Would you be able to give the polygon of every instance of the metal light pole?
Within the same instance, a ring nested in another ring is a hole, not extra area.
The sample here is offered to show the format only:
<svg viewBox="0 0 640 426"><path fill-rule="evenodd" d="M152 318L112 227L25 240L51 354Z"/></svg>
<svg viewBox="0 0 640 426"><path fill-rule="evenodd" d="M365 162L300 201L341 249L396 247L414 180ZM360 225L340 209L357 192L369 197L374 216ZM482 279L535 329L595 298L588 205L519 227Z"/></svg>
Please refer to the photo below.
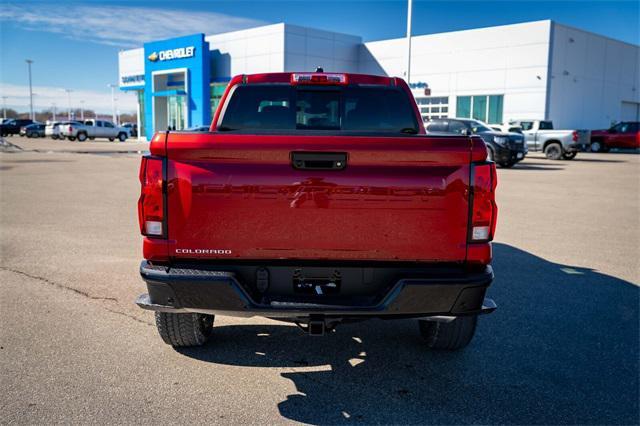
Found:
<svg viewBox="0 0 640 426"><path fill-rule="evenodd" d="M85 122L84 121L84 100L80 100L81 110L81 121Z"/></svg>
<svg viewBox="0 0 640 426"><path fill-rule="evenodd" d="M109 86L111 89L112 110L112 120L116 125L116 117L115 98L115 92L114 90L117 86L114 84L108 84L108 88Z"/></svg>
<svg viewBox="0 0 640 426"><path fill-rule="evenodd" d="M407 33L406 37L407 39L407 58L406 79L407 85L410 81L410 77L411 57L411 36L412 30L411 32L412 20L412 0L408 0L407 23Z"/></svg>
<svg viewBox="0 0 640 426"><path fill-rule="evenodd" d="M52 103L52 112L53 116L52 121L56 122L56 103Z"/></svg>
<svg viewBox="0 0 640 426"><path fill-rule="evenodd" d="M6 120L6 102L7 96L2 96L3 104L3 120Z"/></svg>
<svg viewBox="0 0 640 426"><path fill-rule="evenodd" d="M31 120L34 120L33 101L32 85L32 81L31 64L35 61L28 59L25 60L28 65L29 90L30 96L30 116Z"/></svg>
<svg viewBox="0 0 640 426"><path fill-rule="evenodd" d="M73 91L70 89L65 89L63 90L67 93L68 109L68 120L71 120L71 110L70 93Z"/></svg>

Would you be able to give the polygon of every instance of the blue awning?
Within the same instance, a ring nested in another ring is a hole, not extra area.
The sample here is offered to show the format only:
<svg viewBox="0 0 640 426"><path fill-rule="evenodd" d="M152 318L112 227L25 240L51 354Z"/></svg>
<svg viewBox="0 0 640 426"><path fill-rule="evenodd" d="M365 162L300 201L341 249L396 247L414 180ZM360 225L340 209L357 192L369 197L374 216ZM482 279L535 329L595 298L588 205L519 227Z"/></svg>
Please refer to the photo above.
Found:
<svg viewBox="0 0 640 426"><path fill-rule="evenodd" d="M183 90L164 90L166 91L162 91L154 92L153 91L152 96L162 97L173 96L182 95L186 95L186 92Z"/></svg>
<svg viewBox="0 0 640 426"><path fill-rule="evenodd" d="M130 86L122 86L121 85L120 90L125 91L144 90L145 86L143 85L137 85L133 86L134 85Z"/></svg>

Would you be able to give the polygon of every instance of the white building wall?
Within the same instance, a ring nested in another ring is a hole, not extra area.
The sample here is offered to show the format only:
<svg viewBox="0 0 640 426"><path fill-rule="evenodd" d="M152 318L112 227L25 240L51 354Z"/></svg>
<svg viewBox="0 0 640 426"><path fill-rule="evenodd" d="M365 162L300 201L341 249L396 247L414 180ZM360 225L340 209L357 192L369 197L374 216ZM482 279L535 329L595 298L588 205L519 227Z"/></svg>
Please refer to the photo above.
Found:
<svg viewBox="0 0 640 426"><path fill-rule="evenodd" d="M354 73L358 71L359 49L362 43L361 37L350 35L285 24L285 54L284 71L290 72L297 71L315 71L316 67L322 67L325 72L350 72Z"/></svg>
<svg viewBox="0 0 640 426"><path fill-rule="evenodd" d="M503 119L522 117L544 118L547 89L546 85L548 64L551 20L526 23L412 37L411 83L426 82L431 89L432 96L449 96L449 116L455 116L456 97L467 95L504 95ZM360 72L365 73L385 74L391 76L404 76L406 64L406 39L393 39L366 43L360 50Z"/></svg>
<svg viewBox="0 0 640 426"><path fill-rule="evenodd" d="M209 44L211 55L211 73L213 79L224 79L240 74L245 74L283 71L284 65L284 45L285 24L281 23L249 29L208 36L204 38Z"/></svg>
<svg viewBox="0 0 640 426"><path fill-rule="evenodd" d="M556 127L571 128L605 128L615 121L637 118L637 111L640 106L640 77L639 73L640 47L577 29L554 23L553 37L550 88L549 117L553 120ZM636 117L632 117L622 109L634 109Z"/></svg>

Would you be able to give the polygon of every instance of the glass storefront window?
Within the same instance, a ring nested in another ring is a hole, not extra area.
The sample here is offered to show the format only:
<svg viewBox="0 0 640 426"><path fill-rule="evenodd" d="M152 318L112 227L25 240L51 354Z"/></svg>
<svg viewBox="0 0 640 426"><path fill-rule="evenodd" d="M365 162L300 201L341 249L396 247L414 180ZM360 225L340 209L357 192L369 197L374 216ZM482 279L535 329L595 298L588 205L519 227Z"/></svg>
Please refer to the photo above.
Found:
<svg viewBox="0 0 640 426"><path fill-rule="evenodd" d="M173 130L183 130L186 126L184 115L184 96L179 96L168 96L167 101L168 111L167 109L168 117L168 126Z"/></svg>
<svg viewBox="0 0 640 426"><path fill-rule="evenodd" d="M495 124L502 123L503 119L503 95L493 95L489 96L488 123Z"/></svg>
<svg viewBox="0 0 640 426"><path fill-rule="evenodd" d="M227 87L227 83L213 83L210 87L210 99L211 115L212 119L215 115L215 112Z"/></svg>
<svg viewBox="0 0 640 426"><path fill-rule="evenodd" d="M486 121L487 111L487 96L473 96L472 107L472 118L482 121Z"/></svg>
<svg viewBox="0 0 640 426"><path fill-rule="evenodd" d="M471 96L458 96L457 99L456 112L456 116L462 118L471 118Z"/></svg>
<svg viewBox="0 0 640 426"><path fill-rule="evenodd" d="M475 95L473 96L458 96L456 104L457 105L456 116L462 118L472 118L492 124L501 124L503 120L503 95Z"/></svg>

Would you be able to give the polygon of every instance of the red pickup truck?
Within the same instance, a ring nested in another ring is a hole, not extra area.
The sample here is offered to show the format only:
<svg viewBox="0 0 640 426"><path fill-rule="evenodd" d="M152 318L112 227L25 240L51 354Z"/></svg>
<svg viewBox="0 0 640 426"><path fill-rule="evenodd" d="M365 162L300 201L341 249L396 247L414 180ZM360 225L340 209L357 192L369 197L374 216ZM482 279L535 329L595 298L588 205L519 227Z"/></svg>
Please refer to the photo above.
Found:
<svg viewBox="0 0 640 426"><path fill-rule="evenodd" d="M140 270L149 292L136 299L139 306L156 312L156 324L163 341L174 346L202 345L211 335L214 315L261 316L295 323L311 335L321 335L343 322L371 318L416 318L428 348L457 349L468 345L474 334L478 315L494 311L496 304L484 295L493 278L491 243L498 213L494 197L496 182L495 163L486 161L487 151L482 139L476 136L425 134L420 115L407 84L401 79L367 75L316 72L243 75L231 79L208 132L157 132L150 144L150 155L143 157L140 172L142 191L138 206L144 257Z"/></svg>
<svg viewBox="0 0 640 426"><path fill-rule="evenodd" d="M591 133L591 150L594 152L606 152L611 148L636 149L640 148L640 122L620 122L610 128L605 130L593 130Z"/></svg>

